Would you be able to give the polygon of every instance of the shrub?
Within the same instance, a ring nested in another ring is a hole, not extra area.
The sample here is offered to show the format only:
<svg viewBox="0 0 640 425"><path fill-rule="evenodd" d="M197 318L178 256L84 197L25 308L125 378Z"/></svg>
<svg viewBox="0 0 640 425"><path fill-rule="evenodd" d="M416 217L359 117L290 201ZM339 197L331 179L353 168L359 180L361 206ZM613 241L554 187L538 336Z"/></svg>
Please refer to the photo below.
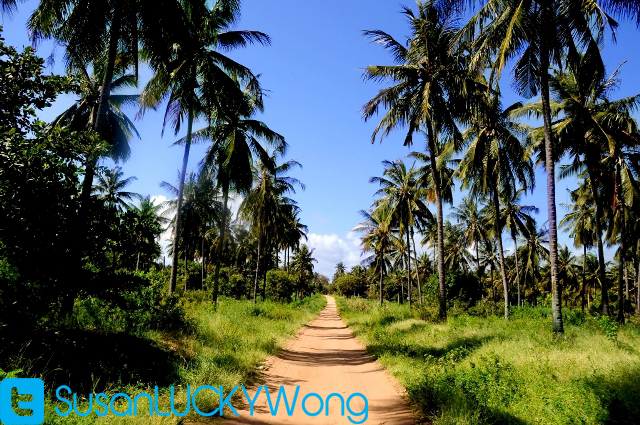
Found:
<svg viewBox="0 0 640 425"><path fill-rule="evenodd" d="M295 289L293 277L285 271L277 270L269 270L266 275L267 285L267 295L270 299L282 302L290 302Z"/></svg>

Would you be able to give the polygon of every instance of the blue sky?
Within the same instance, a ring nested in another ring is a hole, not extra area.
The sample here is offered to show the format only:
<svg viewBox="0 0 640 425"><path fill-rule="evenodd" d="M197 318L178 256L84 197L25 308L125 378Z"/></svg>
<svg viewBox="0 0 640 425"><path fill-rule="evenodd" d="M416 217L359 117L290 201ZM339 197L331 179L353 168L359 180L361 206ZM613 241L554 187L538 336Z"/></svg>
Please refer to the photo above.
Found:
<svg viewBox="0 0 640 425"><path fill-rule="evenodd" d="M349 231L361 221L358 211L371 205L376 187L368 182L369 178L382 173L381 160L401 158L410 151L402 145L404 132L394 132L382 143L371 144L371 135L377 120L366 123L361 119L361 108L382 86L362 80L362 69L368 65L391 64L391 57L378 45L372 44L362 36L362 29L381 29L404 41L408 33L406 22L399 12L401 4L414 5L412 1L326 0L322 2L291 0L244 0L237 28L263 31L272 37L272 47L253 46L232 52L228 55L261 75L261 83L269 92L265 104L265 113L258 117L274 130L284 135L290 147L286 158L302 162L303 169L291 173L308 187L293 196L300 204L302 221L309 226L309 245L314 248L318 271L331 277L336 263L342 261L351 267L361 261L358 237ZM175 184L183 153L182 147L170 147L177 138L169 128L161 138L162 112L151 111L135 123L142 137L131 141L132 155L122 166L125 175L138 177L129 190L146 195L169 196L158 184L164 180ZM618 32L618 44L613 44L608 36L604 56L611 73L619 63L628 60L622 69L622 83L614 98L640 93L638 46L639 33L634 25L623 22ZM3 36L7 44L19 47L29 45L25 23L38 1L31 0L20 4L12 19L3 17ZM542 225L546 220L545 174L537 169L536 189L524 201L541 209L536 219ZM39 114L44 121L52 119L74 100L72 96L62 96L54 106ZM189 164L193 171L204 154L205 145L192 147ZM573 188L575 183L568 180L557 183L557 201L567 202L566 187ZM504 74L505 105L521 99L509 89L511 75ZM54 72L63 74L62 48L57 47ZM37 53L44 58L52 54L52 43L42 43ZM149 70L142 69L141 88L150 76ZM423 150L423 144L417 136L413 150ZM560 243L572 243L566 235L561 235ZM511 241L505 240L505 248L513 247ZM134 117L136 110L131 109L128 116ZM455 202L463 196L457 192Z"/></svg>

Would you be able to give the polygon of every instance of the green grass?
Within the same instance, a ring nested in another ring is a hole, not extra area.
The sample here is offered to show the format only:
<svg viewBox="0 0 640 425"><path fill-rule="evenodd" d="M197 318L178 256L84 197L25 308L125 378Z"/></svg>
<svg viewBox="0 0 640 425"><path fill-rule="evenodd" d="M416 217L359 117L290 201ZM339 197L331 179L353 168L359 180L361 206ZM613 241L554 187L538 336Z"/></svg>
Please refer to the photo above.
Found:
<svg viewBox="0 0 640 425"><path fill-rule="evenodd" d="M178 389L175 400L186 400L186 386L191 386L192 390L202 385L225 386L225 393L236 385L250 384L255 377L257 368L268 356L273 355L306 323L316 317L326 304L324 296L316 296L288 304L265 302L254 305L252 301L239 301L223 298L219 301L217 310L195 292L186 296L184 307L195 328L190 333L180 332L165 333L153 331L135 337L165 353L163 366L155 369L157 376L162 377L160 410L169 411L169 385L173 384ZM87 424L92 423L173 424L191 420L205 421L192 410L185 418L149 416L147 402L140 403L138 416L117 418L110 414L101 418L93 414L86 417L79 417L74 414L61 418L53 410L57 406L64 412L68 407L65 403L46 402L45 424ZM101 377L100 384L92 392L106 392L108 396L121 392L133 395L143 392L153 394L155 384L148 380L134 382L124 381L114 375ZM35 369L29 370L29 359L23 357L16 366L25 370L18 376L41 377L52 392L56 390L47 377L47 372L34 374ZM198 394L198 407L203 411L211 411L219 405L209 390ZM86 411L89 403L85 400L80 407L80 411ZM98 364L90 374L100 374L101 370ZM184 410L185 402L175 406L177 411ZM82 393L71 385L72 390L86 397L88 393ZM139 356L146 356L146 352L141 351ZM171 382L167 382L167 377L171 377ZM135 360L144 362L143 358ZM120 335L129 338L134 336Z"/></svg>
<svg viewBox="0 0 640 425"><path fill-rule="evenodd" d="M375 301L339 298L338 303L340 314L371 353L394 375L407 390L411 403L423 420L437 425L454 424L637 424L640 412L640 325L629 324L619 327L607 318L586 317L574 312L567 312L564 336L554 337L551 331L550 310L541 308L514 309L511 322L495 316L486 318L463 315L450 317L446 323L434 324L413 318L406 305L388 304L381 308Z"/></svg>

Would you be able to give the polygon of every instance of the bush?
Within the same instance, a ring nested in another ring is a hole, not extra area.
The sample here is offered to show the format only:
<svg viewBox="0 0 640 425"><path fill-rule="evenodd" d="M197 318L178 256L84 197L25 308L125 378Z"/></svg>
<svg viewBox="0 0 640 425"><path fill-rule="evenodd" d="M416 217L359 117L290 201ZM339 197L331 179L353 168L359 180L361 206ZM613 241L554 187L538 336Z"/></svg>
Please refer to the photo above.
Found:
<svg viewBox="0 0 640 425"><path fill-rule="evenodd" d="M267 285L267 297L273 300L283 302L290 302L295 289L293 277L285 271L277 270L269 270L266 275Z"/></svg>

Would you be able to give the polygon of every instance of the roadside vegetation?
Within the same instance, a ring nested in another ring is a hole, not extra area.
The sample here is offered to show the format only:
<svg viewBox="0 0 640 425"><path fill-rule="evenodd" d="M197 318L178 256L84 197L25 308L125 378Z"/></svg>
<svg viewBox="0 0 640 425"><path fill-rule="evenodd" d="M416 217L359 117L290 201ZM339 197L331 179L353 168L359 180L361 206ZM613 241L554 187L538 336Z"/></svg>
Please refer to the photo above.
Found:
<svg viewBox="0 0 640 425"><path fill-rule="evenodd" d="M622 326L605 316L591 317L575 311L564 310L565 334L556 338L547 332L551 311L549 307L512 307L510 321L504 321L500 304L493 305L493 312L479 308L466 312L452 308L446 322L436 323L419 319L419 308L412 313L407 305L385 302L381 308L376 300L340 297L337 302L341 316L367 348L399 381L406 389L412 406L424 421L436 424L535 424L542 423L565 424L635 424L640 411L637 401L640 396L640 325L631 323Z"/></svg>

